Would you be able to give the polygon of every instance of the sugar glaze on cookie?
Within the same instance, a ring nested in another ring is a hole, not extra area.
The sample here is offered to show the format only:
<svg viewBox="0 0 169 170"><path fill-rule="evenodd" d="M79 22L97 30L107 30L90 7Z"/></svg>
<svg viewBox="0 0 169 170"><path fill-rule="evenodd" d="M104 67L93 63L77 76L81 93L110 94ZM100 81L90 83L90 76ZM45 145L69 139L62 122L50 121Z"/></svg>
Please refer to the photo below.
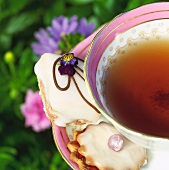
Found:
<svg viewBox="0 0 169 170"><path fill-rule="evenodd" d="M44 109L50 119L54 119L56 125L61 126L66 126L66 123L81 119L86 120L90 122L95 122L99 118L100 114L93 110L90 106L86 104L79 94L73 82L72 81L69 88L65 91L61 91L56 88L53 80L52 73L52 68L54 61L58 58L62 56L53 54L48 53L44 53L36 64L34 69L38 79L40 91L44 105ZM74 77L85 98L93 104L93 103L90 96L89 95L85 82L79 76L75 75L74 76ZM58 66L56 68L56 75L60 86L63 87L66 85L67 81L67 76L61 76L57 70ZM83 62L79 61L79 62L78 66L83 69ZM82 72L81 75L83 76Z"/></svg>
<svg viewBox="0 0 169 170"><path fill-rule="evenodd" d="M119 132L113 126L103 122L98 125L89 125L83 133L81 133L77 136L77 140L80 146L78 150L78 152L86 158L86 164L98 167L101 170L139 170L140 166L144 165L147 161L146 150L130 141L126 138L123 136L124 141L124 145L122 149L118 152L116 152L109 148L108 143L109 138L114 134L119 134Z"/></svg>

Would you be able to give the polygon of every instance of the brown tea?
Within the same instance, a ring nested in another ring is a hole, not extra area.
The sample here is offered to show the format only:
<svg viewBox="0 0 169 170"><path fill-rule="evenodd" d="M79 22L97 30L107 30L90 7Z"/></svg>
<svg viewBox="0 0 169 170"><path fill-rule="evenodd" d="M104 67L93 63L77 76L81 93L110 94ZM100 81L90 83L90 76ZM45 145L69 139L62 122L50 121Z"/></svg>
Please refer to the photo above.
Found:
<svg viewBox="0 0 169 170"><path fill-rule="evenodd" d="M105 87L104 89L106 101L110 111L119 122L132 129L143 133L153 135L153 136L168 137L169 139L169 40L165 39L160 39L156 40L151 40L144 42L139 42L136 46L125 49L124 54L119 56L116 61L116 62L111 65L108 70L105 79Z"/></svg>

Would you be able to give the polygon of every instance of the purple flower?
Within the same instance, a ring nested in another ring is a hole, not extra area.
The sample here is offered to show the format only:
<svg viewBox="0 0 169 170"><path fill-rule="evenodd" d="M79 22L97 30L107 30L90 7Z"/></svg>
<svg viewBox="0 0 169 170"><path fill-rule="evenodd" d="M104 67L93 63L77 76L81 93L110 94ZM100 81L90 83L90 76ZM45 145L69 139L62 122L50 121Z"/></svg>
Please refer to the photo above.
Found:
<svg viewBox="0 0 169 170"><path fill-rule="evenodd" d="M79 33L79 34L84 36L85 37L89 36L93 31L95 26L94 23L88 24L86 18L82 18L78 23L78 19L77 16L72 16L69 21L68 18L64 17L65 16L61 16L59 17L55 17L52 21L52 25L48 27L46 28L48 29L41 29L37 32L35 34L35 38L39 41L37 42L32 43L32 47L35 54L41 55L47 52L52 53L56 53L56 52L58 49L58 43L63 39L61 38L65 35Z"/></svg>
<svg viewBox="0 0 169 170"><path fill-rule="evenodd" d="M47 129L51 127L51 123L50 122L46 116L43 109L43 104L40 96L38 91L36 92L31 91L33 90L28 90L25 99L25 104L24 102L21 106L21 111L23 115L25 118L25 126L28 127L32 127L35 132L39 132Z"/></svg>
<svg viewBox="0 0 169 170"><path fill-rule="evenodd" d="M95 26L96 25L92 24L88 25L86 18L82 18L80 21L78 28L78 32L86 37L90 35L92 33L91 30L93 31Z"/></svg>
<svg viewBox="0 0 169 170"><path fill-rule="evenodd" d="M60 66L58 68L60 74L63 75L73 76L75 74L75 70L74 68L78 63L78 62L77 58L75 58L73 53L65 53L62 57L60 61Z"/></svg>
<svg viewBox="0 0 169 170"><path fill-rule="evenodd" d="M40 29L39 32L37 32L35 33L35 37L39 42L32 43L32 47L35 54L40 54L40 55L46 52L53 53L58 48L58 44L56 40L55 42L55 38L54 40L53 37L49 35L48 31L47 31L44 29Z"/></svg>
<svg viewBox="0 0 169 170"><path fill-rule="evenodd" d="M64 75L73 76L75 74L75 70L73 66L71 65L65 65L63 66L59 66L58 70L59 70L60 75Z"/></svg>
<svg viewBox="0 0 169 170"><path fill-rule="evenodd" d="M78 64L78 60L75 58L72 59L68 61L66 61L62 59L60 61L60 65L63 65L61 66L65 65L69 65L76 66Z"/></svg>
<svg viewBox="0 0 169 170"><path fill-rule="evenodd" d="M64 53L66 54L62 55L62 57L60 61L60 65L72 65L73 67L77 65L78 63L78 62L77 58L75 58L73 53Z"/></svg>

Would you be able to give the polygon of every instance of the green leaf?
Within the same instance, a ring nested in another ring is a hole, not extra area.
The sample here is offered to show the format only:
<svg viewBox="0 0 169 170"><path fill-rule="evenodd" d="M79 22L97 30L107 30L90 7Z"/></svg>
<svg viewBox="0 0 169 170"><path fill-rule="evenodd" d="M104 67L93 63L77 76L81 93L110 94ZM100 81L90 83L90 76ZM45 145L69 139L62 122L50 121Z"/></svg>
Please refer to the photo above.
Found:
<svg viewBox="0 0 169 170"><path fill-rule="evenodd" d="M0 153L0 162L1 162L6 161L4 160L10 161L14 159L14 157L9 154L5 153ZM2 160L3 160L4 161L2 161Z"/></svg>
<svg viewBox="0 0 169 170"><path fill-rule="evenodd" d="M0 152L0 160L1 164L0 162L0 168L1 170L5 170L7 165L11 163L9 162L12 162L14 159L14 157L10 154L4 152Z"/></svg>
<svg viewBox="0 0 169 170"><path fill-rule="evenodd" d="M73 34L63 35L61 40L58 44L59 50L61 50L62 53L64 53L68 52L77 44L83 40L84 40L85 37L82 35L78 33Z"/></svg>
<svg viewBox="0 0 169 170"><path fill-rule="evenodd" d="M64 13L65 7L65 1L61 0L62 1L57 1L54 3L52 5L49 11L47 8L45 15L44 16L44 22L46 25L50 25L52 20L55 16L59 16Z"/></svg>
<svg viewBox="0 0 169 170"><path fill-rule="evenodd" d="M106 7L107 10L108 8L109 12L111 10L112 12L112 8L113 9L115 4L115 0L107 0L103 1L99 0L101 1L97 0L101 3L102 3L102 5Z"/></svg>
<svg viewBox="0 0 169 170"><path fill-rule="evenodd" d="M68 0L71 4L76 5L83 5L88 4L93 2L95 0Z"/></svg>
<svg viewBox="0 0 169 170"><path fill-rule="evenodd" d="M11 36L7 34L3 33L1 33L0 36L0 44L1 50L4 49L5 50L9 49L9 48L11 44Z"/></svg>
<svg viewBox="0 0 169 170"><path fill-rule="evenodd" d="M157 0L143 0L143 4L147 4L159 1Z"/></svg>
<svg viewBox="0 0 169 170"><path fill-rule="evenodd" d="M136 8L149 3L155 2L158 0L129 0L127 6L125 10L126 11Z"/></svg>
<svg viewBox="0 0 169 170"><path fill-rule="evenodd" d="M0 125L0 133L2 133L4 127L4 123L1 122Z"/></svg>
<svg viewBox="0 0 169 170"><path fill-rule="evenodd" d="M16 12L17 12L25 7L29 2L30 1L24 0L22 0L22 2L19 0L14 0L16 1L10 0L8 0L8 4L9 6L8 7L11 11Z"/></svg>
<svg viewBox="0 0 169 170"><path fill-rule="evenodd" d="M98 17L93 16L89 17L88 21L90 22L88 23L94 23L95 24L95 28L98 28L100 25L101 24L99 19L97 18Z"/></svg>
<svg viewBox="0 0 169 170"><path fill-rule="evenodd" d="M0 165L0 169L6 169L6 166L12 162L15 158L16 157L14 157L17 153L16 149L11 147L0 147L0 163L1 161Z"/></svg>
<svg viewBox="0 0 169 170"><path fill-rule="evenodd" d="M21 10L29 3L31 2L27 0L22 0L22 2L19 0L7 0L9 1L0 2L0 6L3 8L1 8L2 12L0 14L0 20L4 19L9 16L11 15L11 16L15 14Z"/></svg>
<svg viewBox="0 0 169 170"><path fill-rule="evenodd" d="M9 73L10 75L9 70L7 66L3 60L1 63L0 61L0 69L1 75L2 73L4 77L5 76L9 78L10 78L10 77ZM2 80L0 83L4 83ZM1 58L1 60L2 60L2 59Z"/></svg>
<svg viewBox="0 0 169 170"><path fill-rule="evenodd" d="M67 169L67 165L64 161L63 163L63 158L61 156L58 152L56 152L53 157L52 161L50 165L50 170L57 170L61 169L62 170L66 170Z"/></svg>
<svg viewBox="0 0 169 170"><path fill-rule="evenodd" d="M17 154L17 150L16 149L12 147L4 146L5 147L0 147L0 153L3 153L15 155Z"/></svg>
<svg viewBox="0 0 169 170"><path fill-rule="evenodd" d="M90 16L92 13L92 6L90 5L86 5L82 6L72 6L66 9L68 10L64 12L67 12L65 14L69 17L70 17L76 14L79 18L86 17Z"/></svg>
<svg viewBox="0 0 169 170"><path fill-rule="evenodd" d="M21 92L25 92L27 88L33 87L34 86L38 84L34 84L38 81L35 78L35 76L33 68L35 63L33 57L32 58L33 53L32 55L32 50L29 48L25 48L27 49L22 49L22 54L19 58L19 65L17 70L17 74L18 78L20 77L19 81L17 82L19 83L18 88ZM29 80L29 81L26 80L30 79Z"/></svg>
<svg viewBox="0 0 169 170"><path fill-rule="evenodd" d="M141 1L143 0L129 0L126 8L126 11L133 9L140 6L141 5Z"/></svg>
<svg viewBox="0 0 169 170"><path fill-rule="evenodd" d="M108 8L105 3L102 2L104 1L96 1L94 4L94 5L93 9L95 14L103 23L106 22L111 19L114 14L114 11L109 9Z"/></svg>
<svg viewBox="0 0 169 170"><path fill-rule="evenodd" d="M19 62L20 69L25 69L25 65L26 66L34 64L32 62L32 57L31 59L32 52L30 48L25 48L27 49L22 49L22 51L23 51L21 56L19 58L20 61Z"/></svg>
<svg viewBox="0 0 169 170"><path fill-rule="evenodd" d="M24 29L32 24L33 24L35 16L35 14L34 13L26 12L20 15L14 16L13 16L9 22L6 28L6 33L11 34L17 33L24 30Z"/></svg>

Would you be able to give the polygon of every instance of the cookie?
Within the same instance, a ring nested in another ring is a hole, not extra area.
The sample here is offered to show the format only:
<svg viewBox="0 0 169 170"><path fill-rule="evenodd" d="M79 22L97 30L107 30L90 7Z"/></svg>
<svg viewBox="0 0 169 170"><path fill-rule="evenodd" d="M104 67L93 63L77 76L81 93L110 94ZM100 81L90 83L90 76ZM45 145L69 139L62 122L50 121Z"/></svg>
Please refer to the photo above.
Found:
<svg viewBox="0 0 169 170"><path fill-rule="evenodd" d="M54 68L54 63L63 56L47 53L42 56L36 64L34 69L39 83L40 93L44 105L44 109L46 114L49 119L53 119L56 125L61 126L66 126L66 124L78 120L85 120L89 122L93 122L97 121L100 116L100 114L96 108L94 110L91 106L95 106L88 92L85 82L83 78L83 61L81 60L78 61L78 65L76 67L76 74L70 76L71 80L70 85L66 90L61 90L57 88L54 79L56 77L59 87L65 87L70 77L66 75L61 75L58 68L60 63L58 63ZM69 62L70 55L64 56L64 59ZM80 95L78 89L82 93Z"/></svg>
<svg viewBox="0 0 169 170"><path fill-rule="evenodd" d="M74 141L70 142L69 141L68 147L71 153L70 159L75 162L79 165L79 169L82 170L84 167L87 168L90 166L97 168L101 170L139 170L141 166L146 164L147 160L146 149L143 148L130 141L119 133L115 128L115 127L107 123L103 122L99 123L101 124L95 125L88 125L86 129L81 132L76 134L74 137ZM116 151L118 150L114 150L109 146L109 142L108 142L113 135L117 135L123 138L123 145L121 149L122 150Z"/></svg>

